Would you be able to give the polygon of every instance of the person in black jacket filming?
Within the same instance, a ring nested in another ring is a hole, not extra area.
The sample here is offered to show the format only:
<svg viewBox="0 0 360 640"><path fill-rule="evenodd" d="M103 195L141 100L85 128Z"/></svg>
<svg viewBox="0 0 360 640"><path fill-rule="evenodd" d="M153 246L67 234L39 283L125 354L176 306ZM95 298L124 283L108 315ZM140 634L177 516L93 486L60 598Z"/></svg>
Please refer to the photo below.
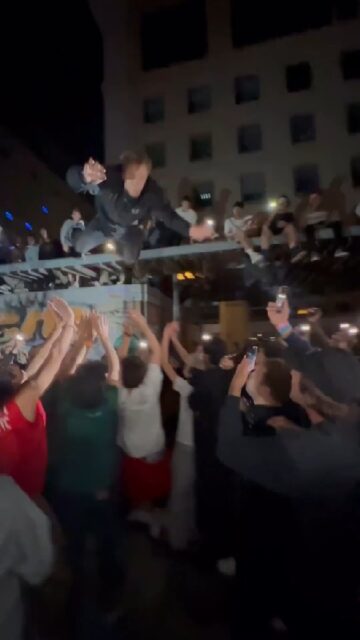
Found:
<svg viewBox="0 0 360 640"><path fill-rule="evenodd" d="M161 188L151 176L151 160L143 153L126 152L120 158L120 166L105 167L91 158L83 166L73 166L67 172L67 183L77 193L89 193L95 197L96 215L84 231L77 229L73 231L71 242L75 251L82 254L109 241L115 242L117 252L125 264L134 265L141 250L144 239L153 221L160 221L169 229L192 241L201 242L214 237L214 229L205 223L200 225L191 225L178 215L167 201Z"/></svg>

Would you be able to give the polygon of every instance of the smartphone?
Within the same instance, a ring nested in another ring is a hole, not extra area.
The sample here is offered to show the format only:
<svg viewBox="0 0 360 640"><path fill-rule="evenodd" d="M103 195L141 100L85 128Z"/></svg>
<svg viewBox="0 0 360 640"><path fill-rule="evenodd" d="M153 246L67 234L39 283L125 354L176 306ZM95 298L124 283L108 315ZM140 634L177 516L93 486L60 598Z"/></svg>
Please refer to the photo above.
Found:
<svg viewBox="0 0 360 640"><path fill-rule="evenodd" d="M249 348L246 354L246 357L249 362L249 364L251 365L251 369L252 371L255 367L258 352L258 348L257 346L253 346Z"/></svg>
<svg viewBox="0 0 360 640"><path fill-rule="evenodd" d="M281 309L282 308L284 303L287 299L287 287L281 286L283 287L279 287L278 292L276 298L276 305L278 309Z"/></svg>

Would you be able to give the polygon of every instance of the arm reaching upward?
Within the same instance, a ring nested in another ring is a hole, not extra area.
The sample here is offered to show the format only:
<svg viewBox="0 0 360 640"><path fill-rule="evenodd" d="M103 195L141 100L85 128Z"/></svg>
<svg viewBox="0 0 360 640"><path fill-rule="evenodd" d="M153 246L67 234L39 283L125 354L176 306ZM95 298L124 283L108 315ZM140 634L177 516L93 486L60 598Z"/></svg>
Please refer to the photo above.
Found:
<svg viewBox="0 0 360 640"><path fill-rule="evenodd" d="M42 345L37 353L34 357L30 362L26 370L26 377L29 378L33 377L44 363L55 343L59 337L61 333L63 328L61 319L57 313L55 313L53 306L50 301L47 306L48 310L52 311L56 319L56 324L55 328L50 336Z"/></svg>
<svg viewBox="0 0 360 640"><path fill-rule="evenodd" d="M157 338L149 326L145 318L139 311L135 310L131 310L129 313L129 318L132 323L144 336L148 342L148 346L151 352L150 363L155 364L161 366L161 348L159 342Z"/></svg>
<svg viewBox="0 0 360 640"><path fill-rule="evenodd" d="M119 384L120 372L120 363L118 355L109 338L109 322L105 315L94 314L93 319L93 323L94 329L104 349L107 360L108 372L108 382L117 385Z"/></svg>
<svg viewBox="0 0 360 640"><path fill-rule="evenodd" d="M169 351L170 341L172 338L172 333L174 329L173 323L169 323L165 328L163 334L161 347L162 351L162 366L164 371L170 380L174 383L177 377L177 375L175 370L170 363L169 358Z"/></svg>

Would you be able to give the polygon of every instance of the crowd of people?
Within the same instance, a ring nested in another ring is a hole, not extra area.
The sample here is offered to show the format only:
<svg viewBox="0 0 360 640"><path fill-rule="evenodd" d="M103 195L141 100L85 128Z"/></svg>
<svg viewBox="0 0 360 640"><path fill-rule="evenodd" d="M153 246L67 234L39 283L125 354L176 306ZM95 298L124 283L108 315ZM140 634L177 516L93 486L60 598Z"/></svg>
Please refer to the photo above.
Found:
<svg viewBox="0 0 360 640"><path fill-rule="evenodd" d="M2 640L21 640L34 624L28 591L23 587L38 585L65 566L71 574L63 616L75 638L81 638L81 617L84 595L92 584L94 603L103 625L97 637L105 638L122 620L122 591L128 568L124 552L124 539L130 527L140 524L150 536L205 568L232 576L234 605L227 624L232 638L267 638L280 629L291 637L358 637L359 540L360 528L360 364L352 351L357 333L346 329L326 338L319 328L319 314L308 315L313 331L305 340L292 324L288 300L283 294L267 305L268 320L276 339L244 345L243 351L229 354L229 346L217 335L187 351L181 343L181 329L175 321L165 327L160 341L138 310L129 311L120 341L113 347L106 318L95 313L84 315L78 325L66 301L55 298L48 304L54 319L54 331L40 347L19 359L16 342L1 355L0 366L0 636ZM165 376L180 400L175 433L163 417ZM97 339L105 352L101 361L88 360L88 352ZM96 551L96 577L89 571L89 537Z"/></svg>
<svg viewBox="0 0 360 640"><path fill-rule="evenodd" d="M96 249L116 251L126 265L134 265L142 248L152 248L172 246L185 242L200 242L221 237L237 242L243 249L251 263L261 266L267 264L270 258L270 248L274 236L281 236L289 251L289 260L293 263L298 263L306 258L313 262L320 259L322 251L317 232L325 228L331 229L334 239L330 249L334 257L346 257L349 253L349 242L344 229L346 210L345 198L340 189L314 192L303 198L294 209L288 195L281 195L263 206L263 211L256 212L241 201L234 202L231 212L220 212L225 222L212 213L211 207L197 212L191 197L185 195L177 208L173 207L166 198L162 189L151 175L151 162L145 153L126 152L121 157L121 165L107 168L91 158L82 166L72 166L67 173L67 183L77 193L85 193L94 197L96 216L86 225L79 209L75 209L61 227L60 238L51 239L45 228L40 229L39 240L32 233L28 235L25 246L21 237L16 237L11 245L0 238L1 262L17 262L56 258L68 255L78 256ZM260 251L254 249L253 242L254 237L259 237Z"/></svg>

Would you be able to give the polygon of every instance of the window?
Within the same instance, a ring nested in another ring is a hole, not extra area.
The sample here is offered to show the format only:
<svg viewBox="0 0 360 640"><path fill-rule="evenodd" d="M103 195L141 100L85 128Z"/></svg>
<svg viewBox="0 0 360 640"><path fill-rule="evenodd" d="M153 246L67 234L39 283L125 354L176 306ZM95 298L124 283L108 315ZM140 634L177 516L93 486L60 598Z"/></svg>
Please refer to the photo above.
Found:
<svg viewBox="0 0 360 640"><path fill-rule="evenodd" d="M312 72L310 64L307 62L301 62L294 65L290 65L286 67L286 86L288 92L296 92L306 90L311 88L312 84Z"/></svg>
<svg viewBox="0 0 360 640"><path fill-rule="evenodd" d="M302 165L294 168L293 174L294 178L294 190L297 195L308 194L318 191L320 187L319 173L317 165L313 164L308 164L306 165Z"/></svg>
<svg viewBox="0 0 360 640"><path fill-rule="evenodd" d="M253 124L240 127L238 133L238 153L254 152L262 149L262 133L261 128L259 124Z"/></svg>
<svg viewBox="0 0 360 640"><path fill-rule="evenodd" d="M360 49L343 52L341 54L340 63L344 80L360 79Z"/></svg>
<svg viewBox="0 0 360 640"><path fill-rule="evenodd" d="M146 146L146 151L152 162L154 169L159 169L165 167L166 163L166 158L165 143L152 143L147 145Z"/></svg>
<svg viewBox="0 0 360 640"><path fill-rule="evenodd" d="M356 133L360 133L360 103L352 103L347 106L347 127L348 133L352 134Z"/></svg>
<svg viewBox="0 0 360 640"><path fill-rule="evenodd" d="M235 100L235 104L240 104L252 101L258 100L260 96L260 81L258 75L245 75L236 77L234 82Z"/></svg>
<svg viewBox="0 0 360 640"><path fill-rule="evenodd" d="M316 137L315 119L312 114L303 114L301 115L295 115L290 118L290 131L292 144L295 144L305 142L314 141Z"/></svg>
<svg viewBox="0 0 360 640"><path fill-rule="evenodd" d="M241 195L241 199L245 202L256 202L265 198L266 187L265 182L265 174L258 172L260 173L253 173L243 174L240 178Z"/></svg>
<svg viewBox="0 0 360 640"><path fill-rule="evenodd" d="M213 182L209 181L210 182L205 182L195 185L195 199L197 206L204 208L212 207L214 203L214 186Z"/></svg>
<svg viewBox="0 0 360 640"><path fill-rule="evenodd" d="M351 166L351 174L353 187L360 187L360 156L356 156L351 159L350 168Z"/></svg>
<svg viewBox="0 0 360 640"><path fill-rule="evenodd" d="M160 97L156 98L145 99L143 105L143 122L151 124L164 121L165 113L164 99Z"/></svg>
<svg viewBox="0 0 360 640"><path fill-rule="evenodd" d="M188 113L191 114L204 112L210 110L212 105L212 98L211 89L209 85L200 87L189 89L188 94Z"/></svg>
<svg viewBox="0 0 360 640"><path fill-rule="evenodd" d="M144 71L167 67L171 65L187 61L204 58L208 52L207 31L206 0L182 0L167 6L150 10L144 12L141 19L141 36L142 66Z"/></svg>
<svg viewBox="0 0 360 640"><path fill-rule="evenodd" d="M202 134L204 135L195 136L191 138L190 143L190 160L193 161L204 160L212 158L212 138L210 134Z"/></svg>

